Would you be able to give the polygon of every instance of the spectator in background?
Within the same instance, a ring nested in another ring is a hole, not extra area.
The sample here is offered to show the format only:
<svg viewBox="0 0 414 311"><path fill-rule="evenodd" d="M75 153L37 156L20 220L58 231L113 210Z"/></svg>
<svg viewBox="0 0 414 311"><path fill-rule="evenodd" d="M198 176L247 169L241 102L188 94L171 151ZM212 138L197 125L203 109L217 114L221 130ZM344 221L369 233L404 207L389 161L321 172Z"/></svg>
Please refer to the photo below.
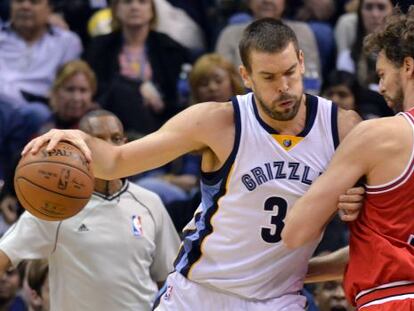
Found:
<svg viewBox="0 0 414 311"><path fill-rule="evenodd" d="M205 48L205 36L202 30L196 22L192 18L188 16L186 12L180 8L174 6L166 0L154 0L154 3L157 14L157 21L154 26L154 30L165 34L171 37L171 38L190 50L195 54L202 52ZM94 36L109 34L112 30L111 24L112 16L110 8L104 8L93 14L88 22L88 29L89 35Z"/></svg>
<svg viewBox="0 0 414 311"><path fill-rule="evenodd" d="M28 261L26 271L26 280L28 284L30 292L29 305L30 311L50 311L49 300L49 291L48 268L48 264L47 260L43 259L39 259L35 260Z"/></svg>
<svg viewBox="0 0 414 311"><path fill-rule="evenodd" d="M6 98L16 105L31 103L33 108L36 103L47 103L47 94L54 79L57 68L68 61L79 57L82 50L80 39L73 33L57 27L49 26L48 22L51 11L49 0L11 0L11 16L10 23L3 25L0 34L0 97ZM34 108L34 113L38 113L40 118L46 114L40 107L38 111Z"/></svg>
<svg viewBox="0 0 414 311"><path fill-rule="evenodd" d="M23 263L15 267L9 267L0 277L0 311L26 311L27 307L25 303L22 298L18 295L18 291L21 289L23 281L24 275L24 265Z"/></svg>
<svg viewBox="0 0 414 311"><path fill-rule="evenodd" d="M7 232L0 242L0 276L10 264L15 265L25 259L49 259L50 310L69 311L77 310L88 311L123 311L150 310L158 288L173 269L173 261L179 247L179 238L161 200L153 193L124 180L118 179L108 181L95 178L95 191L87 205L77 215L62 221L44 221L24 212L14 227ZM92 135L115 145L122 145L126 141L121 123L117 117L108 111L98 110L89 113L80 121L80 129Z"/></svg>
<svg viewBox="0 0 414 311"><path fill-rule="evenodd" d="M351 311L355 309L346 301L344 290L340 281L328 281L326 282L317 283L314 292L315 302L319 309L319 311Z"/></svg>
<svg viewBox="0 0 414 311"><path fill-rule="evenodd" d="M233 64L220 55L215 53L210 54L207 54L199 58L194 65L190 74L189 81L191 92L191 104L206 102L210 101L221 102L228 101L232 96L241 95L245 93L245 89L237 69Z"/></svg>
<svg viewBox="0 0 414 311"><path fill-rule="evenodd" d="M336 104L343 109L348 110L353 110L359 112L358 99L357 99L360 89L358 82L356 79L355 75L345 71L332 71L329 75L324 81L321 91L322 96L332 100Z"/></svg>
<svg viewBox="0 0 414 311"><path fill-rule="evenodd" d="M358 7L355 34L355 40L350 48L344 48L340 47L336 65L337 69L355 73L361 86L377 91L378 87L378 78L375 69L375 57L372 55L364 55L362 49L364 37L378 29L385 23L385 18L392 13L393 7L396 1L394 0L361 0ZM346 41L339 38L339 42Z"/></svg>
<svg viewBox="0 0 414 311"><path fill-rule="evenodd" d="M321 73L320 59L316 39L311 29L306 23L293 21L285 20L286 25L292 28L298 39L299 45L306 56L305 61L305 66L308 71L315 71L316 74L320 79L322 72ZM218 39L215 51L230 61L237 67L242 64L239 53L239 42L242 37L243 30L246 28L249 22L245 23L230 25L223 29ZM248 0L248 6L252 13L254 19L259 19L267 17L278 19L282 18L285 7L285 0ZM305 84L305 90L307 87L305 82Z"/></svg>
<svg viewBox="0 0 414 311"><path fill-rule="evenodd" d="M166 118L170 117L180 110L177 104L178 97L176 85L182 64L188 61L188 51L182 46L166 35L153 30L157 17L154 2L150 0L114 0L111 5L114 31L110 34L96 37L92 40L87 52L87 60L97 75L99 101L103 107L115 113L122 121L127 132L134 132L140 134L147 134L159 128Z"/></svg>
<svg viewBox="0 0 414 311"><path fill-rule="evenodd" d="M345 71L338 71L334 70L328 75L324 81L321 92L322 96L332 100L334 102L340 107L346 110L354 110L359 113L363 119L369 119L393 115L392 110L387 105L381 95L373 91L360 86L355 75Z"/></svg>
<svg viewBox="0 0 414 311"><path fill-rule="evenodd" d="M88 112L99 107L93 100L97 87L97 82L94 72L86 62L79 60L74 60L63 65L58 71L50 92L50 106L53 112L53 118L43 127L41 132L45 132L52 128L68 129L73 128L78 128L80 119Z"/></svg>

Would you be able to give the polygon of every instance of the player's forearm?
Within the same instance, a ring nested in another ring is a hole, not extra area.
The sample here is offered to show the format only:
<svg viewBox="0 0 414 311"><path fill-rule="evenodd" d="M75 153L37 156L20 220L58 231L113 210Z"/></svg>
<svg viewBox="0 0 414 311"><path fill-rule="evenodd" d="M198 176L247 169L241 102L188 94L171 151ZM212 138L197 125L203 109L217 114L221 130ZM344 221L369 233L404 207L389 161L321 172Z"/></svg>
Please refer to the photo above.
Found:
<svg viewBox="0 0 414 311"><path fill-rule="evenodd" d="M325 281L338 280L342 279L346 265L348 261L349 257L349 247L344 247L330 254L316 257L312 258L309 263L307 277L306 275L305 283L325 282Z"/></svg>
<svg viewBox="0 0 414 311"><path fill-rule="evenodd" d="M117 147L112 145L101 139L96 138L82 132L84 140L88 146L91 151L92 157L92 166L95 177L106 180L112 180L118 178L116 175L116 168L117 158L118 154Z"/></svg>
<svg viewBox="0 0 414 311"><path fill-rule="evenodd" d="M326 224L321 222L321 217L310 211L308 200L303 197L297 201L292 209L288 214L285 222L285 226L282 232L282 238L285 245L291 249L300 247L319 238L321 235Z"/></svg>

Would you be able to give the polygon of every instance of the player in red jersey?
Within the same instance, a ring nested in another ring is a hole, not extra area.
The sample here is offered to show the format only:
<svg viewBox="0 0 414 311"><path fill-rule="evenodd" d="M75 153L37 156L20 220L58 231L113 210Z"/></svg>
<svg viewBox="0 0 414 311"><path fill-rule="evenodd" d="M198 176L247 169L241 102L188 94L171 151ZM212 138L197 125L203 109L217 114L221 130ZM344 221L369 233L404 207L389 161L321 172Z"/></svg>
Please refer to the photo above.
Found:
<svg viewBox="0 0 414 311"><path fill-rule="evenodd" d="M365 48L369 51L378 53L377 64L377 72L380 78L380 91L389 105L397 111L406 111L393 117L364 121L353 130L340 145L326 172L314 183L310 189L295 205L288 215L282 238L288 247L298 247L319 237L327 223L336 210L336 204L341 193L365 176L367 193L364 207L357 221L350 225L351 232L349 262L345 272L344 287L348 298L359 310L368 311L378 310L387 311L414 311L414 110L414 6L411 6L407 14L402 14L397 8L387 22L385 28L369 36L365 42Z"/></svg>

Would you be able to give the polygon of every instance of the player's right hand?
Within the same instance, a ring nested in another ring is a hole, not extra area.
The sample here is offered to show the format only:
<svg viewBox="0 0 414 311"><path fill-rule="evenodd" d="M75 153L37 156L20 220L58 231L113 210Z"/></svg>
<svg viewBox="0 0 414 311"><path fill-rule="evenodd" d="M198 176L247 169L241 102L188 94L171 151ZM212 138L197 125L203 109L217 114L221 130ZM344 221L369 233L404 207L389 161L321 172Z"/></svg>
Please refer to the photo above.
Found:
<svg viewBox="0 0 414 311"><path fill-rule="evenodd" d="M52 151L59 141L66 141L78 147L86 157L87 161L91 161L92 159L90 150L88 146L85 141L87 137L85 133L79 130L62 130L52 129L46 133L30 141L25 147L22 152L22 156L28 153L36 154L40 149L43 145L47 144L46 151Z"/></svg>
<svg viewBox="0 0 414 311"><path fill-rule="evenodd" d="M353 221L357 219L363 206L363 203L365 195L365 189L362 187L355 187L347 190L346 193L340 196L338 204L339 215L342 221L349 222Z"/></svg>

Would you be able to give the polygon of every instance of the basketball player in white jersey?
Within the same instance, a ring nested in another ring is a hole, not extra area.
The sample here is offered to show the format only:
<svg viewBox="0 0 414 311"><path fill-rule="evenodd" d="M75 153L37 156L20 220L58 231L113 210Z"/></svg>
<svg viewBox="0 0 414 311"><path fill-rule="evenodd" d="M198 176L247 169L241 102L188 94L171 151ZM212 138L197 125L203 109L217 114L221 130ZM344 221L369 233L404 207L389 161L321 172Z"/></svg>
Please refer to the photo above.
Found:
<svg viewBox="0 0 414 311"><path fill-rule="evenodd" d="M23 153L37 152L42 145L49 142L48 149L63 139L78 145L92 163L95 175L100 178L111 179L126 176L161 166L188 152L202 153L202 201L193 219L184 230L184 240L175 263L175 272L169 276L157 310L304 310L305 298L299 294L307 269L308 261L318 242L293 251L287 249L281 242L281 235L287 210L325 169L338 143L360 119L354 111L341 111L327 99L303 94L304 57L293 31L281 22L271 19L261 19L247 27L240 44L241 57L243 61L240 71L245 83L254 92L223 103L204 103L192 106L171 119L159 130L141 139L119 147L111 146L78 131L63 131L53 130L29 143ZM359 195L348 196L351 201Z"/></svg>

